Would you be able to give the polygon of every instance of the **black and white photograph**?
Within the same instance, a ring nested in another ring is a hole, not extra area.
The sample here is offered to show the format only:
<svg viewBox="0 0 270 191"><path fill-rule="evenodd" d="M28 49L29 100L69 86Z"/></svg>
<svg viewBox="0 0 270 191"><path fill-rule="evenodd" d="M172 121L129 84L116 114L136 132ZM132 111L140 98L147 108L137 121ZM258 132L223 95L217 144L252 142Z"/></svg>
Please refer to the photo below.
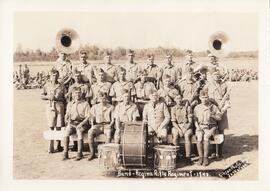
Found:
<svg viewBox="0 0 270 191"><path fill-rule="evenodd" d="M131 11L123 9L111 9L72 10L69 6L68 10L55 9L47 10L14 10L10 19L12 27L10 50L10 64L12 78L7 82L11 87L11 103L12 132L10 156L11 171L9 172L13 181L36 180L56 181L93 180L119 181L148 180L153 181L164 180L169 182L194 181L226 182L239 181L261 181L259 173L264 163L260 163L260 152L268 152L259 148L259 141L267 124L262 122L259 110L261 101L260 85L269 89L261 78L262 65L270 64L266 62L262 45L261 26L264 20L261 12L248 9L244 11L229 10L219 11L202 9L195 11L191 9L167 10L136 9Z"/></svg>

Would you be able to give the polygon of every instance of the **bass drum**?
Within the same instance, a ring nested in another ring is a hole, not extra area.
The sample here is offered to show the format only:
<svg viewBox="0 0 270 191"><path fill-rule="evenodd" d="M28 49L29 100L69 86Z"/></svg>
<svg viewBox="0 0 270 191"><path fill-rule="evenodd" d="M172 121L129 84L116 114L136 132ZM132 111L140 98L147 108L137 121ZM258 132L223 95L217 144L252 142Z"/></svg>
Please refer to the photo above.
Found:
<svg viewBox="0 0 270 191"><path fill-rule="evenodd" d="M122 156L122 163L124 167L144 167L146 166L146 162L147 156L146 157L147 149L147 128L141 123L143 122L128 122L130 123L126 123L123 132L121 136Z"/></svg>

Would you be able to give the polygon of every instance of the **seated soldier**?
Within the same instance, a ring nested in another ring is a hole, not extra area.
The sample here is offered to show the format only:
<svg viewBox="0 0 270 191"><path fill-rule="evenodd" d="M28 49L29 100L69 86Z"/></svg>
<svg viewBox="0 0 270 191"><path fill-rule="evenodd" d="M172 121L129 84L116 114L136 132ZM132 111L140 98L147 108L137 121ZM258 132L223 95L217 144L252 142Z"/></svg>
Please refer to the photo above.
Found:
<svg viewBox="0 0 270 191"><path fill-rule="evenodd" d="M150 98L149 97L152 93L157 91L157 90L153 82L147 81L146 73L144 72L140 75L139 80L139 81L135 83L136 97L136 101L139 111L141 117L142 115L143 109L146 103L148 103Z"/></svg>
<svg viewBox="0 0 270 191"><path fill-rule="evenodd" d="M111 87L111 83L110 82L106 82L105 74L103 69L99 68L96 71L97 75L96 73L97 82L94 83L91 87L91 91L93 95L91 102L92 105L96 104L98 101L98 96L100 92L106 93L108 96Z"/></svg>
<svg viewBox="0 0 270 191"><path fill-rule="evenodd" d="M115 109L115 129L116 127L115 136L115 143L120 143L120 135L121 131L124 127L124 123L128 122L132 122L136 121L138 117L140 117L138 109L136 105L137 104L132 103L131 101L130 94L127 92L126 92L122 95L122 99L123 101L119 103L118 104Z"/></svg>
<svg viewBox="0 0 270 191"><path fill-rule="evenodd" d="M111 87L109 96L112 97L112 101L114 105L119 102L122 101L121 98L124 92L128 91L134 100L133 96L134 98L136 94L135 89L132 82L126 80L126 70L124 68L120 67L118 71L118 75L119 77L118 81L116 81Z"/></svg>
<svg viewBox="0 0 270 191"><path fill-rule="evenodd" d="M192 127L192 117L193 119L191 108L188 101L183 101L182 99L182 95L179 95L174 98L176 104L171 110L171 119L173 127L172 129L173 143L176 146L180 145L179 144L179 138L183 137L185 138L185 142L186 162L187 164L191 164L191 139L193 134Z"/></svg>
<svg viewBox="0 0 270 191"><path fill-rule="evenodd" d="M162 143L166 143L167 139L168 125L170 121L170 114L168 108L164 102L160 101L157 92L153 92L150 96L150 102L145 105L143 112L143 122L148 125L148 129L149 135L155 136L157 137L159 142Z"/></svg>
<svg viewBox="0 0 270 191"><path fill-rule="evenodd" d="M221 112L218 107L210 102L209 98L208 93L204 88L200 93L199 98L201 100L201 104L197 105L194 110L194 119L196 130L197 145L197 149L199 154L199 159L198 164L201 165L205 166L209 165L208 154L209 156L209 139L213 137L217 128L218 124L217 122L220 121L223 114L227 109L227 104L223 109L222 107Z"/></svg>
<svg viewBox="0 0 270 191"><path fill-rule="evenodd" d="M91 117L90 116L92 128L88 131L88 134L90 154L90 155L88 159L89 161L93 159L95 155L94 142L94 138L99 135L104 133L106 136L106 143L110 143L111 141L112 135L112 130L114 123L114 119L113 115L114 107L110 104L106 103L108 102L107 94L100 91L98 99L99 103L94 105L91 109L90 111Z"/></svg>
<svg viewBox="0 0 270 191"><path fill-rule="evenodd" d="M173 86L171 81L171 77L167 75L165 75L163 79L163 82L164 86L157 91L159 92L157 92L162 101L164 101L169 109L173 106L174 106L174 99L178 94L179 96L179 91Z"/></svg>
<svg viewBox="0 0 270 191"><path fill-rule="evenodd" d="M75 82L70 86L66 95L65 96L68 102L73 100L73 96L74 88L75 88L79 87L81 90L82 98L90 103L91 92L90 91L90 86L82 81L82 75L80 71L76 70L74 70L73 73L73 78Z"/></svg>
<svg viewBox="0 0 270 191"><path fill-rule="evenodd" d="M89 103L82 98L82 92L80 87L75 87L73 91L74 91L74 100L68 103L66 112L65 119L67 126L65 131L64 144L64 153L63 160L65 160L69 158L68 156L69 136L76 133L78 137L78 147L77 156L75 160L79 161L82 157L83 137L83 133L89 129L90 106Z"/></svg>

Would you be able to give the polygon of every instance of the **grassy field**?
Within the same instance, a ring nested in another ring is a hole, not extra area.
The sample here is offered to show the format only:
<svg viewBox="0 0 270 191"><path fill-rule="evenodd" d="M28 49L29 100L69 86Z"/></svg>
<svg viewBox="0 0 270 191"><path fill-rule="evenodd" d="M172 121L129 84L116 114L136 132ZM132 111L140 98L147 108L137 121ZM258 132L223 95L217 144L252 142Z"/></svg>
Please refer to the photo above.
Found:
<svg viewBox="0 0 270 191"><path fill-rule="evenodd" d="M47 143L43 137L43 131L47 130L45 110L45 103L40 98L40 94L41 90L14 90L14 126L13 175L15 179L102 179L106 178L109 179L112 177L106 177L98 167L98 160L96 159L90 162L86 160L89 152L84 152L85 158L78 162L71 160L65 162L61 161L62 153L58 153L49 155L47 152ZM187 167L181 165L183 170L208 169L224 169L231 165L238 160L247 160L251 164L230 179L237 180L256 180L258 177L258 81L253 81L249 83L245 82L238 82L231 84L233 88L231 92L231 97L232 107L228 112L230 128L225 132L226 138L224 149L224 159L219 161L212 161L208 167L203 167L195 165ZM227 61L226 64L232 67L237 67L253 68L257 70L257 60L251 60L247 61L241 60L241 62L237 61ZM51 67L51 64L44 66L33 66L32 63L29 70L38 71ZM75 158L76 152L71 152L69 157ZM204 178L207 179L218 179L216 178Z"/></svg>

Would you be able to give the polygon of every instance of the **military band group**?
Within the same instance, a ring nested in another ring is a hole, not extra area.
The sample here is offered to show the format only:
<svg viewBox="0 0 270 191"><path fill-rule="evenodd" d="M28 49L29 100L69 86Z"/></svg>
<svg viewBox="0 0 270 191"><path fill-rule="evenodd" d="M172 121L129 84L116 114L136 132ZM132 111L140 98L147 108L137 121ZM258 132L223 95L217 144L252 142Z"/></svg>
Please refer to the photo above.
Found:
<svg viewBox="0 0 270 191"><path fill-rule="evenodd" d="M41 98L46 101L46 107L48 126L51 130L60 130L64 128L65 133L63 143L57 141L55 146L53 139L49 143L48 153L63 152L63 160L69 159L69 149L70 135L77 134L78 140L76 144L77 156L75 160L81 160L83 156L82 152L83 142L83 134L87 132L90 154L87 160L92 160L95 156L95 137L104 134L106 138L105 143L121 143L121 132L125 127L125 123L137 121L142 121L143 125L147 126L149 136L157 139L158 144L168 144L179 145L180 138L185 138L185 161L188 165L192 164L191 159L191 136L196 136L199 159L198 164L206 166L209 164L210 141L216 133L224 134L224 129L228 128L227 110L230 106L230 89L223 78L217 57L209 53L209 65L202 65L195 63L192 59L192 51L187 52L188 61L183 68L172 63L173 56L169 53L165 59L165 64L161 66L155 64L155 56L150 54L144 67L135 62L135 53L132 49L128 51L126 64L118 65L112 62L112 53L107 52L104 58L104 64L96 66L87 61L88 52L80 50L80 64L75 67L68 58L68 54L60 52L56 65L50 72L50 78L43 87ZM172 134L172 143L168 143L168 134ZM222 143L219 149L219 156L222 156Z"/></svg>

